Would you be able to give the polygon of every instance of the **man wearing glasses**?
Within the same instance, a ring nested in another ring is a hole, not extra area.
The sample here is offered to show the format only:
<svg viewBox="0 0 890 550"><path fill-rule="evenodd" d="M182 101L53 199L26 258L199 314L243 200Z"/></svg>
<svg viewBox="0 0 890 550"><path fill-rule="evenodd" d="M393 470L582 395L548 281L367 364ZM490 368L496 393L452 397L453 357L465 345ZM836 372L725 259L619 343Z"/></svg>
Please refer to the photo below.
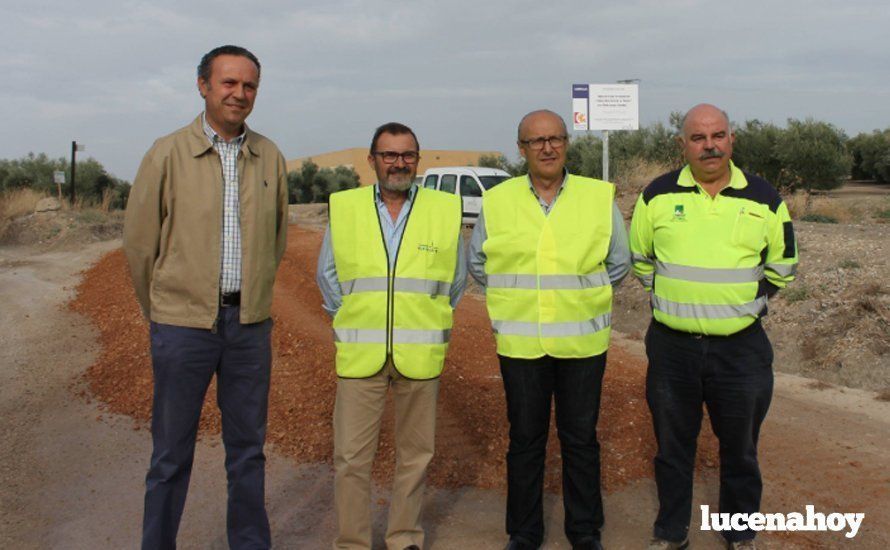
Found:
<svg viewBox="0 0 890 550"><path fill-rule="evenodd" d="M337 193L330 196L330 222L325 235L318 264L317 280L323 296L323 306L333 317L338 383L334 414L335 505L339 532L332 546L336 549L371 549L370 477L387 390L392 387L394 400L396 465L386 536L387 549L420 550L424 542L421 513L426 468L433 455L437 393L452 325L452 313L465 287L466 270L460 234L462 215L459 197L413 185L420 157L418 140L410 127L394 122L381 125L373 135L368 162L377 174L378 184Z"/></svg>
<svg viewBox="0 0 890 550"><path fill-rule="evenodd" d="M507 549L536 549L542 544L544 534L542 494L551 402L555 397L557 426L563 460L565 532L574 549L598 549L604 520L600 486L600 458L596 430L602 382L610 333L612 286L618 284L630 269L630 258L623 218L614 203L614 186L606 182L568 174L565 168L568 137L564 121L555 112L542 110L527 114L518 125L518 148L528 163L528 174L504 182L484 193L481 212L472 237L468 256L470 273L486 290L486 301L495 336L506 397L510 441L507 456L508 487L506 529L510 539Z"/></svg>

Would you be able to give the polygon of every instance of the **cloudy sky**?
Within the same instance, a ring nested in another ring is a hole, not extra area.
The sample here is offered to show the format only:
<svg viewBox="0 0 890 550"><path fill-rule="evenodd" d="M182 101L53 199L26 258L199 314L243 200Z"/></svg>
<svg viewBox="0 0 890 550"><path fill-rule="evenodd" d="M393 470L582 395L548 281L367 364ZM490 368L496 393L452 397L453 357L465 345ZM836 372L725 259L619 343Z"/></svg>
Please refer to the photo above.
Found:
<svg viewBox="0 0 890 550"><path fill-rule="evenodd" d="M131 181L143 154L155 139L188 123L203 107L195 86L195 67L202 54L219 44L234 43L251 49L263 64L261 89L249 125L277 142L287 159L367 144L375 126L393 119L412 125L425 148L500 150L515 159L515 125L525 111L546 107L571 117L571 83L607 83L630 78L640 78L641 122L666 121L669 113L706 100L725 108L735 122L753 118L784 124L787 118L815 117L843 128L849 135L890 126L890 4L885 0L803 0L730 2L682 1L399 1L258 1L250 2L87 0L68 2L2 0L0 70L5 77L0 90L0 158L16 158L33 151L57 157L70 155L70 142L75 139L117 176Z"/></svg>

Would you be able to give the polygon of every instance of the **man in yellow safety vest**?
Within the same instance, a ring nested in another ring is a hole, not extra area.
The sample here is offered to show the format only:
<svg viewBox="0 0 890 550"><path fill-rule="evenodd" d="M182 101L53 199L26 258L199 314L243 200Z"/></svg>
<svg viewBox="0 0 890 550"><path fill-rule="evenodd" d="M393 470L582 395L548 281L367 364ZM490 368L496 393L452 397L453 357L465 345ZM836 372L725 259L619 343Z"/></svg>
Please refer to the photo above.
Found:
<svg viewBox="0 0 890 550"><path fill-rule="evenodd" d="M510 549L534 549L541 545L544 536L542 494L551 402L555 397L557 426L562 452L566 535L575 550L598 549L604 520L600 486L600 461L596 427L611 321L612 286L619 283L631 267L623 218L614 203L614 186L606 182L569 174L565 169L568 136L564 121L555 112L542 110L528 113L518 127L518 149L528 163L528 174L504 182L484 193L482 210L473 234L468 255L470 273L486 290L487 307L495 336L506 397L510 440L507 458L508 489L506 523Z"/></svg>
<svg viewBox="0 0 890 550"><path fill-rule="evenodd" d="M333 317L338 382L334 416L335 505L338 521L338 535L332 546L336 549L371 549L370 475L388 388L394 393L396 466L386 537L388 549L420 550L425 539L420 519L426 469L433 455L437 394L452 325L452 312L464 290L466 275L463 247L460 237L462 211L460 197L413 185L420 156L418 140L412 130L399 122L381 125L373 136L368 161L378 177L378 184L336 193L330 196L330 221L322 246L316 275L326 309Z"/></svg>
<svg viewBox="0 0 890 550"><path fill-rule="evenodd" d="M650 295L653 318L646 337L648 367L646 389L658 447L654 467L660 505L650 549L668 550L687 548L691 510L694 462L704 403L708 410L711 426L720 443L720 512L752 514L759 510L762 484L757 457L758 433L771 401L773 350L759 319L766 314L768 297L793 280L799 258L788 209L772 185L761 178L741 171L731 161L734 137L727 114L712 105L701 104L685 115L679 140L687 166L656 178L641 194L636 204L630 232L634 271ZM754 530L722 532L730 548L754 548Z"/></svg>

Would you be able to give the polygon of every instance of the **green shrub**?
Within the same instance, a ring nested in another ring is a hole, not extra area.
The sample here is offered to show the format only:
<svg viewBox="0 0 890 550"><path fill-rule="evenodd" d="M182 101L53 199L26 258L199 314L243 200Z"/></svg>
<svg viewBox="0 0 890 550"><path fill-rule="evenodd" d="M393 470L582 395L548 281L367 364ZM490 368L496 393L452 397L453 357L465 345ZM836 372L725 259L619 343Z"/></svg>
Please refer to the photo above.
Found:
<svg viewBox="0 0 890 550"><path fill-rule="evenodd" d="M736 138L733 148L733 162L743 169L760 176L775 185L779 183L783 166L777 155L777 145L779 138L784 130L771 123L764 123L755 119L746 121L744 125L735 131Z"/></svg>
<svg viewBox="0 0 890 550"><path fill-rule="evenodd" d="M799 302L809 298L809 289L804 285L799 285L786 288L780 291L780 295L789 303Z"/></svg>
<svg viewBox="0 0 890 550"><path fill-rule="evenodd" d="M839 187L849 175L852 161L846 149L846 137L844 133L829 123L808 119L801 121L789 118L787 127L776 139L776 158L781 162L782 174L776 184L791 189L833 189Z"/></svg>
<svg viewBox="0 0 890 550"><path fill-rule="evenodd" d="M516 163L512 163L502 154L496 155L482 155L479 159L479 167L495 168L503 170L514 176L521 175L527 173L527 162L521 157Z"/></svg>
<svg viewBox="0 0 890 550"><path fill-rule="evenodd" d="M357 173L352 167L339 166L333 169L329 168L320 168L309 158L301 166L300 170L289 172L287 177L288 187L288 197L289 203L326 203L331 193L352 188L358 187L361 182Z"/></svg>
<svg viewBox="0 0 890 550"><path fill-rule="evenodd" d="M848 149L851 155L852 162L851 175L855 179L875 180L879 182L890 182L890 128L882 131L876 130L870 134L862 133L848 141Z"/></svg>
<svg viewBox="0 0 890 550"><path fill-rule="evenodd" d="M51 159L44 153L36 154L31 153L18 159L0 159L0 192L24 188L30 188L37 192L55 196L58 188L54 181L54 171L62 171L66 172L66 184L62 186L63 195L68 198L70 191L70 163L64 158ZM102 202L104 194L108 190L115 192L118 199L109 205L114 208L123 208L130 189L129 183L114 177L107 173L103 165L94 158L77 161L76 180L76 198L86 204L97 204Z"/></svg>

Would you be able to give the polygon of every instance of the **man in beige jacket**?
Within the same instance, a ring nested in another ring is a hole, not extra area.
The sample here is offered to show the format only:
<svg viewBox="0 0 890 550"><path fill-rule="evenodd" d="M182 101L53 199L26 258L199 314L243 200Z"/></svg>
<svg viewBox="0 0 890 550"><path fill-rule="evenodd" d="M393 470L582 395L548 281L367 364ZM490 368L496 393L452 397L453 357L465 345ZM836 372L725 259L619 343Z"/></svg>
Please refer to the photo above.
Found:
<svg viewBox="0 0 890 550"><path fill-rule="evenodd" d="M198 68L197 86L205 102L205 110L189 125L155 142L142 161L128 201L124 230L124 246L139 304L149 320L154 383L152 426L153 452L146 480L142 549L174 548L188 487L201 408L208 385L216 373L228 483L227 535L230 548L271 548L271 540L264 500L264 446L271 363L270 310L275 272L286 247L287 185L284 159L273 142L247 128L245 121L252 109L260 81L260 62L246 48L224 45L205 54Z"/></svg>

